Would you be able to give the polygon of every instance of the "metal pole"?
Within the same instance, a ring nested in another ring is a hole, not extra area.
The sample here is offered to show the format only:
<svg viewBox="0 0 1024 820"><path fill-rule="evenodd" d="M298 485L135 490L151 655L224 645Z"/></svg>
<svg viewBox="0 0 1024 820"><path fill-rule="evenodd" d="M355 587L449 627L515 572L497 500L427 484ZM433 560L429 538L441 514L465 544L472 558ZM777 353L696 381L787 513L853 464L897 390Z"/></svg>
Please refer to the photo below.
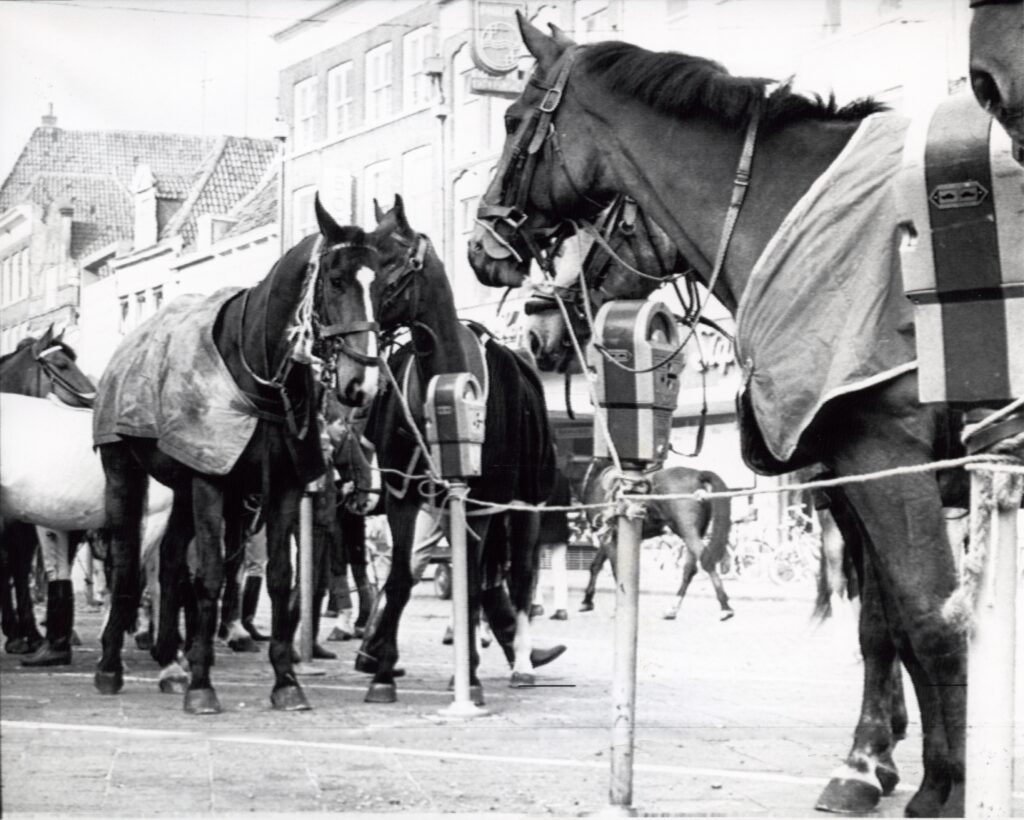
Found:
<svg viewBox="0 0 1024 820"><path fill-rule="evenodd" d="M615 639L612 693L611 770L608 815L635 816L635 810L632 806L635 721L640 549L643 518L620 515L617 522ZM624 469L623 476L627 483L642 480L642 474L636 470Z"/></svg>
<svg viewBox="0 0 1024 820"><path fill-rule="evenodd" d="M470 663L468 589L468 553L467 548L465 499L469 489L461 480L451 480L449 489L450 535L452 562L453 649L454 653L454 701L441 712L446 715L457 717L472 717L488 713L473 703L470 686Z"/></svg>
<svg viewBox="0 0 1024 820"><path fill-rule="evenodd" d="M313 510L312 493L308 489L302 495L299 511L299 536L298 553L300 593L300 638L299 645L300 663L295 666L295 673L301 675L322 675L325 671L312 665L314 636L313 629Z"/></svg>
<svg viewBox="0 0 1024 820"><path fill-rule="evenodd" d="M1012 476L975 470L971 480L971 533L979 532L977 516L988 517L989 541L974 629L969 645L968 668L966 759L966 816L972 818L1008 817L1012 815L1012 796L1014 741L1016 606L1017 578L1017 510L1020 500L1019 479ZM1010 492L1010 482L1017 482L1018 492Z"/></svg>

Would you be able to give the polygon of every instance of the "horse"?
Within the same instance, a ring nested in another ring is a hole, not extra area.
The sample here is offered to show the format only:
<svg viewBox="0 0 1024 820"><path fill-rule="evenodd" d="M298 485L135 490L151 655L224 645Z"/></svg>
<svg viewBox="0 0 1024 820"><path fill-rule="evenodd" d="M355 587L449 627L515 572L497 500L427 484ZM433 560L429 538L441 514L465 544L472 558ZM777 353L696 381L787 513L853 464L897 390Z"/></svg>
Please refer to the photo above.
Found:
<svg viewBox="0 0 1024 820"><path fill-rule="evenodd" d="M941 483L929 472L902 472L947 454L959 420L944 407L919 403L911 315L893 268L896 224L890 182L898 168L906 122L869 99L846 105L804 97L783 84L769 93L766 79L734 77L714 61L609 42L579 47L555 26L550 37L520 18L520 30L537 66L527 87L506 113L507 138L501 160L481 203L468 257L482 283L498 286L522 284L532 258L549 268L547 252L567 218L593 218L618 193L628 194L663 228L712 293L738 318L738 351L746 382L739 406L744 457L750 467L770 475L820 462L841 477L893 468L884 480L851 484L844 489L870 554L860 635L865 661L865 692L884 692L897 652L911 673L924 725L924 779L905 809L909 816L963 813L966 640L941 614L941 604L956 587L956 568L943 526ZM883 789L876 775L895 742L887 711L859 724L846 771L829 783L853 805L864 791L876 802ZM823 256L829 249L841 255L845 247L817 231L823 218L856 239L854 272ZM819 280L786 281L784 273L828 271L828 288ZM855 199L836 207L834 198L856 189ZM962 493L962 475L955 475L956 491ZM818 238L811 249L800 235ZM802 320L820 319L810 331ZM817 361L793 360L813 353ZM864 703L862 717L877 705ZM815 347L802 344L811 332Z"/></svg>
<svg viewBox="0 0 1024 820"><path fill-rule="evenodd" d="M468 479L469 499L502 504L516 499L535 504L546 500L552 488L555 464L552 440L540 379L526 360L486 335L460 324L447 274L429 239L410 228L400 195L386 215L377 210L378 226L366 236L379 255L379 269L371 288L374 313L384 334L407 327L412 341L390 357L389 366L398 381L379 394L371 412L366 436L374 443L383 475L386 511L394 544L390 571L356 662L356 670L374 674L366 699L370 702L393 702L396 698L397 629L413 583L410 561L419 509L434 498L421 494L424 482L407 476L425 473L424 461L402 407L404 393L416 425L423 429L423 395L432 376L446 373L473 372L487 396L481 476ZM534 681L533 668L553 660L565 648L533 649L529 633L529 617L536 561L538 517L535 512L510 512L505 515L471 515L469 550L471 685L474 700L482 702L483 690L476 672L479 661L474 632L481 606L513 669L511 683L518 686ZM501 569L507 561L510 602Z"/></svg>
<svg viewBox="0 0 1024 820"><path fill-rule="evenodd" d="M122 641L138 601L139 527L147 474L175 492L168 527L160 547L161 615L156 651L162 667L172 664L178 648L171 622L178 610L177 589L189 540L195 535L198 563L194 587L198 603L198 634L188 654L192 674L183 700L186 713L213 714L222 710L210 678L218 596L224 580L225 558L242 552L242 504L247 495L260 495L267 531L267 584L273 608L269 657L276 676L270 702L276 710L305 710L311 707L294 674L291 643L297 621L289 610L291 579L290 537L297 532L298 503L304 487L326 470L318 401L330 389L343 404L358 406L370 401L376 386L372 377L376 326L368 320L368 294L361 278L340 268L340 260L359 256L372 271L375 261L361 230L340 228L316 198L314 205L319 229L285 253L261 282L249 289L227 288L207 297L181 296L123 339L99 381L93 432L106 476L106 512L111 538L111 614L102 636L102 653L93 682L101 694L116 694L123 689Z"/></svg>
<svg viewBox="0 0 1024 820"><path fill-rule="evenodd" d="M667 528L684 540L685 554L681 583L673 603L662 616L667 620L674 620L697 570L698 563L709 574L720 608L722 622L735 616L716 567L725 555L731 523L731 505L729 499L696 500L692 499L653 500L647 505L642 532L642 538L657 537ZM692 494L698 490L721 492L727 489L723 480L714 472L679 466L672 466L651 471L645 475L655 495ZM592 610L597 578L605 558L610 558L613 571L616 565L616 541L603 513L594 509L587 512L590 527L597 533L598 549L590 568L590 574L580 611ZM593 459L584 478L581 496L585 505L610 503L614 496L617 475L613 464L606 459ZM710 526L711 535L706 545L703 539Z"/></svg>
<svg viewBox="0 0 1024 820"><path fill-rule="evenodd" d="M1021 0L971 0L970 47L969 73L972 90L979 104L995 118L1015 143L1019 154L1024 144L1024 11ZM1019 157L1024 162L1024 154Z"/></svg>
<svg viewBox="0 0 1024 820"><path fill-rule="evenodd" d="M38 526L45 523L30 512L27 520L0 520L5 557L1 591L7 652L30 655L22 663L27 666L70 665L73 636L73 592L70 579L70 561L84 535L82 531L63 532ZM78 366L76 352L63 340L64 332L54 335L52 324L40 338L28 337L20 341L14 351L0 358L0 392L43 398L51 394L68 407L82 408L91 406L95 387ZM43 545L46 565L54 567L54 576L47 581L47 636L45 641L36 627L29 589L29 572L37 541Z"/></svg>

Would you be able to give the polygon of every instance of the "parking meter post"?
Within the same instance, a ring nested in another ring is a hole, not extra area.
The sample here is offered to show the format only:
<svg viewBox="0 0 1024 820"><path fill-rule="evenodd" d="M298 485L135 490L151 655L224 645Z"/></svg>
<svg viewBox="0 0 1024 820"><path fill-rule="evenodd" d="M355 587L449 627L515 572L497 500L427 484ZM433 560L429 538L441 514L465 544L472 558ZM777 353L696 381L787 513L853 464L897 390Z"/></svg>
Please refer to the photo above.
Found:
<svg viewBox="0 0 1024 820"><path fill-rule="evenodd" d="M612 687L613 707L611 738L611 773L609 793L610 810L624 816L632 816L636 813L632 808L636 689L639 583L640 573L640 547L643 518L620 514L617 523L615 649ZM635 470L624 470L626 480L640 480L641 473Z"/></svg>
<svg viewBox="0 0 1024 820"><path fill-rule="evenodd" d="M488 714L474 703L470 683L470 628L468 606L468 582L469 574L465 502L469 491L464 478L480 475L485 416L485 404L479 384L471 373L451 373L434 376L428 384L426 402L426 438L430 446L432 459L448 482L448 500L450 519L449 539L451 547L452 603L453 611L454 701L440 713L449 717L467 718Z"/></svg>
<svg viewBox="0 0 1024 820"><path fill-rule="evenodd" d="M673 314L663 303L644 300L618 300L606 303L596 316L594 336L587 358L597 374L594 440L594 456L609 457L614 449L622 468L621 482L629 491L642 486L643 470L663 462L668 450L672 417L678 400L679 335ZM632 816L635 721L640 554L644 507L632 503L617 511L617 573L609 800L603 813L608 816ZM605 414L610 442L606 439L597 415Z"/></svg>

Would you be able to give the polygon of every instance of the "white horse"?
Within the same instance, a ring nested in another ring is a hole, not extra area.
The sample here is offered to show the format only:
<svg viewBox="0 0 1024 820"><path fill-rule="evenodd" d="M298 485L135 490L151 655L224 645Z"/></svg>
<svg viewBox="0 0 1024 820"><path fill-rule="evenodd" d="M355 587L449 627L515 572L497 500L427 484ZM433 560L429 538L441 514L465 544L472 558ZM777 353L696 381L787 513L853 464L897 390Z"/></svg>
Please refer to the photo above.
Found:
<svg viewBox="0 0 1024 820"><path fill-rule="evenodd" d="M35 525L40 542L51 547L47 552L66 565L53 568L59 577L69 577L71 556L68 541L68 532L103 529L105 522L105 478L99 457L92 445L92 410L68 406L53 398L43 399L2 392L0 402L0 518L23 521ZM146 550L155 550L166 526L172 499L172 491L151 480L149 490L145 542Z"/></svg>

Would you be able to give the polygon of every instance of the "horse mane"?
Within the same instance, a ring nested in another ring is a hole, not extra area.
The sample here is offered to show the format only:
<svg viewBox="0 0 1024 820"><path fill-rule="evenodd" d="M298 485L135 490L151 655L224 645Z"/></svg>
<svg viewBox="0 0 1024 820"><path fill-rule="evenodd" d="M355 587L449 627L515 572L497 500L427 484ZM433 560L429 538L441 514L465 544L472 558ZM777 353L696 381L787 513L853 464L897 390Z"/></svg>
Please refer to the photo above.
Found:
<svg viewBox="0 0 1024 820"><path fill-rule="evenodd" d="M762 78L733 76L720 64L710 59L673 52L653 52L631 43L610 41L583 46L578 62L587 72L603 82L611 91L637 100L664 114L680 117L707 113L729 126L744 126L765 96L765 89L773 80ZM769 94L762 114L761 125L767 131L798 121L857 121L871 114L888 110L888 106L871 98L861 98L841 107L837 106L833 93L825 100L818 95L807 96L793 91L788 80Z"/></svg>
<svg viewBox="0 0 1024 820"><path fill-rule="evenodd" d="M18 354L37 343L39 339L31 336L27 336L20 340L13 351L0 356L0 364L4 363ZM77 353L66 343L61 340L53 340L52 344L60 347L62 351L70 360L77 361Z"/></svg>

